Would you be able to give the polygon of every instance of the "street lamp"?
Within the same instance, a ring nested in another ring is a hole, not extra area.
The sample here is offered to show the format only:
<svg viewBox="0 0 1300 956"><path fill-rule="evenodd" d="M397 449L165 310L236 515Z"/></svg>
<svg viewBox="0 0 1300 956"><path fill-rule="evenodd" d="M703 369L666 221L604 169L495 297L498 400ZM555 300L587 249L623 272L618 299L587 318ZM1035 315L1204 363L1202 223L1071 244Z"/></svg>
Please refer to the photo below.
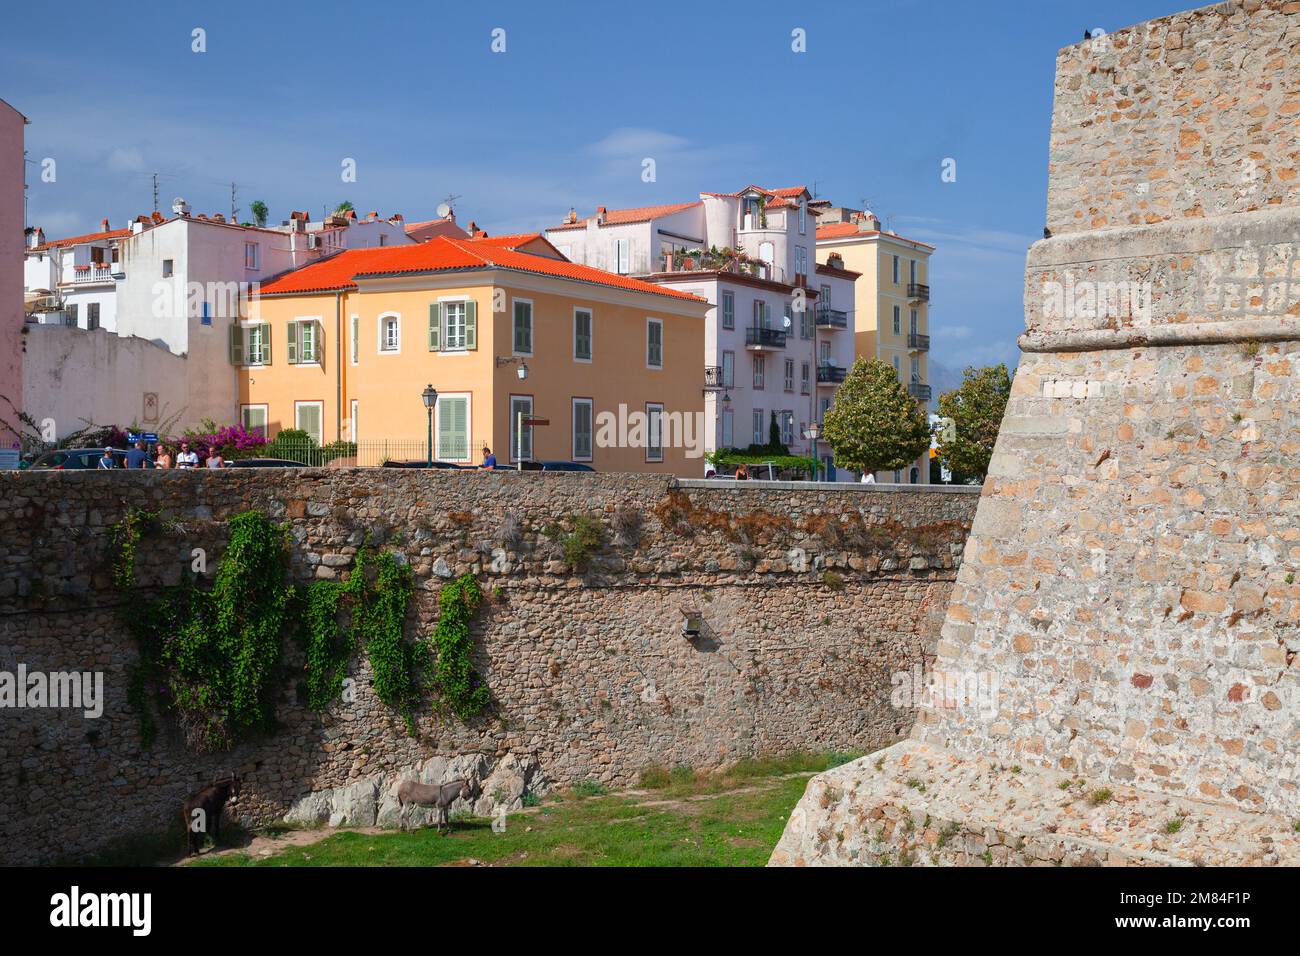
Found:
<svg viewBox="0 0 1300 956"><path fill-rule="evenodd" d="M520 381L526 380L529 374L529 370L525 360L521 357L506 357L496 356L495 361L496 367L501 367L505 365L517 364L516 374Z"/></svg>
<svg viewBox="0 0 1300 956"><path fill-rule="evenodd" d="M432 417L438 394L431 384L428 384L422 393L422 400L427 410L428 422L427 467L431 467L432 461Z"/></svg>
<svg viewBox="0 0 1300 956"><path fill-rule="evenodd" d="M813 481L818 481L818 466L817 443L820 433L819 425L815 420L808 425L804 431L804 437L811 442L813 465Z"/></svg>

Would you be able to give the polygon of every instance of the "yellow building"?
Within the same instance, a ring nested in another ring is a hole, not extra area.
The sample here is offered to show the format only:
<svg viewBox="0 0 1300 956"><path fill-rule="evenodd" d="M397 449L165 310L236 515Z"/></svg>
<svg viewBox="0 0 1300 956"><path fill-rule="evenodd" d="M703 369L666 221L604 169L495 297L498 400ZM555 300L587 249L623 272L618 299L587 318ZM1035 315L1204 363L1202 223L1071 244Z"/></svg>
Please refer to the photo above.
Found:
<svg viewBox="0 0 1300 956"><path fill-rule="evenodd" d="M250 303L249 318L231 329L231 360L240 367L240 402L244 423L273 437L283 428L303 428L318 442L356 441L363 465L390 447L392 458L424 458L428 420L421 394L430 383L438 392L433 418L433 458L460 464L478 464L489 447L502 468L521 458L586 462L599 471L645 471L697 476L703 467L704 316L710 305L698 297L570 262L538 234L466 239L440 237L417 245L351 250L285 275L263 286ZM549 423L517 427L520 416Z"/></svg>
<svg viewBox="0 0 1300 956"><path fill-rule="evenodd" d="M845 268L861 273L854 286L855 357L876 358L893 366L911 395L928 406L931 398L927 359L930 345L928 315L930 293L928 262L935 247L882 230L880 223L871 213L837 208L824 210L817 228L817 262L829 263L832 256L839 257ZM923 456L910 469L876 475L878 482L929 483L929 460Z"/></svg>

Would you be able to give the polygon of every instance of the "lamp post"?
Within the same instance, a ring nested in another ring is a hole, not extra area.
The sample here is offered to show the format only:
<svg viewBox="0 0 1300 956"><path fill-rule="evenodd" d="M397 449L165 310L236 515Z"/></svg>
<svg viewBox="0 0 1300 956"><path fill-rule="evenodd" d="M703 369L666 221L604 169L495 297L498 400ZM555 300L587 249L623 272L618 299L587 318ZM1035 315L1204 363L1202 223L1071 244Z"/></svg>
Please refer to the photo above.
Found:
<svg viewBox="0 0 1300 956"><path fill-rule="evenodd" d="M428 422L427 457L427 467L431 467L432 459L432 417L438 394L431 384L428 384L422 393L422 400L427 410Z"/></svg>
<svg viewBox="0 0 1300 956"><path fill-rule="evenodd" d="M818 422L814 421L807 426L804 432L804 437L811 442L813 466L813 482L818 481L819 467L817 452L817 443L820 433Z"/></svg>

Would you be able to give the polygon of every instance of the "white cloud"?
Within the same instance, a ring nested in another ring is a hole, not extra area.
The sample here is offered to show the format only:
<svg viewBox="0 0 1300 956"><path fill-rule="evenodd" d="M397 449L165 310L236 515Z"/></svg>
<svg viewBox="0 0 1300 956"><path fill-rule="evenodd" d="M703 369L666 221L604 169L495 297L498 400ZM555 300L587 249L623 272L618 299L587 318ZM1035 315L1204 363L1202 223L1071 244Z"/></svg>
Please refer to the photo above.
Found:
<svg viewBox="0 0 1300 956"><path fill-rule="evenodd" d="M130 147L119 147L110 151L106 161L109 169L120 172L136 172L144 169L144 162L142 153L138 148Z"/></svg>
<svg viewBox="0 0 1300 956"><path fill-rule="evenodd" d="M688 140L674 134L646 128L625 127L616 129L600 140L590 145L587 149L599 156L613 158L637 158L664 155L684 150L690 145Z"/></svg>

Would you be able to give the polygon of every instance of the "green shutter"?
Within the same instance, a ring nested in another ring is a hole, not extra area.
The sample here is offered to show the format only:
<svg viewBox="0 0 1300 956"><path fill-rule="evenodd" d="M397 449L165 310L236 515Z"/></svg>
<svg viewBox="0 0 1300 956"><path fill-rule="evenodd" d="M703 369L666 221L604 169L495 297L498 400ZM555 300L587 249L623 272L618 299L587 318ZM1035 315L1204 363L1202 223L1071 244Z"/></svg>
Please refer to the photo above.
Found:
<svg viewBox="0 0 1300 956"><path fill-rule="evenodd" d="M229 340L230 360L232 365L239 366L244 365L244 331L237 321L229 329Z"/></svg>
<svg viewBox="0 0 1300 956"><path fill-rule="evenodd" d="M286 355L288 364L297 364L299 355L299 343L298 339L299 329L299 323L295 321L287 324L287 350Z"/></svg>
<svg viewBox="0 0 1300 956"><path fill-rule="evenodd" d="M432 351L440 351L441 333L441 303L429 303L428 349Z"/></svg>
<svg viewBox="0 0 1300 956"><path fill-rule="evenodd" d="M271 364L272 349L271 336L271 325L268 323L261 323L261 345L260 364L268 365Z"/></svg>
<svg viewBox="0 0 1300 956"><path fill-rule="evenodd" d="M465 348L472 350L477 349L476 318L476 301L470 300L465 303Z"/></svg>

